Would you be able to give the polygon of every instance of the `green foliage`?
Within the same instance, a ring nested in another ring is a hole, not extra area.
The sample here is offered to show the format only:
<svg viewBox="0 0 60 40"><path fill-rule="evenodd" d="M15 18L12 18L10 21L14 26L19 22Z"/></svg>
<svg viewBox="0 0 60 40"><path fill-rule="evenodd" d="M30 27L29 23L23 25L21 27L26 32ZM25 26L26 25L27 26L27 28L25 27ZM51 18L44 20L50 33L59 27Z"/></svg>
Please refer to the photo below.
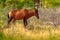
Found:
<svg viewBox="0 0 60 40"><path fill-rule="evenodd" d="M0 0L0 8L3 8L7 6L11 6L12 4L12 8L16 9L17 7L17 9L25 7L33 7L34 6L34 2L31 0ZM44 7L53 7L60 6L60 0L43 0L41 1L43 6Z"/></svg>
<svg viewBox="0 0 60 40"><path fill-rule="evenodd" d="M2 31L0 29L0 40L5 40L6 38L6 37Z"/></svg>
<svg viewBox="0 0 60 40"><path fill-rule="evenodd" d="M18 8L23 8L23 6L28 6L29 7L33 6L33 1L31 0L25 0L27 1L23 0L1 0L0 3L0 8L3 8L7 6L13 6L11 7L15 9Z"/></svg>
<svg viewBox="0 0 60 40"><path fill-rule="evenodd" d="M43 0L42 2L43 6L50 7L56 7L60 6L60 0Z"/></svg>

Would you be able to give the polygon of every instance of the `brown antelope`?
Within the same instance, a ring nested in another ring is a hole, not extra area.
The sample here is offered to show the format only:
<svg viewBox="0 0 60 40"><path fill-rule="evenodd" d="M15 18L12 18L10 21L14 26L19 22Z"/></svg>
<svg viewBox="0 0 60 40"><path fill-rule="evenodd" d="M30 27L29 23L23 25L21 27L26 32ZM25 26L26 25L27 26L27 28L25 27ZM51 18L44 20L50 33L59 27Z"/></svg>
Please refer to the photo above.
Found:
<svg viewBox="0 0 60 40"><path fill-rule="evenodd" d="M8 17L9 21L8 19L8 24L13 20L14 23L16 20L20 20L23 19L24 25L25 27L28 23L27 24L27 19L28 19L33 16L36 16L39 20L38 10L36 6L34 10L23 9L25 8L17 10L13 10L8 13Z"/></svg>

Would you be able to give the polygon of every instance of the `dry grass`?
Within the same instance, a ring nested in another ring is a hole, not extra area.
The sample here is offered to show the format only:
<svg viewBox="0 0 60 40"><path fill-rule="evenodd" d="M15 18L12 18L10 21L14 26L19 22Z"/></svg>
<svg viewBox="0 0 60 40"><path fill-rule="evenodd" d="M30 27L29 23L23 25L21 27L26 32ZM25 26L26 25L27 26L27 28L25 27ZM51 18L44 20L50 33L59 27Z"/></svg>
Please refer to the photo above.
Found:
<svg viewBox="0 0 60 40"><path fill-rule="evenodd" d="M7 28L2 31L3 31L6 36L11 36L11 37L14 37L14 39L11 40L60 40L60 26L56 28L54 28L53 26L50 26L50 25L41 25L40 29L38 30L36 29L37 27L34 27L34 29L33 30L28 30L28 28L26 30L22 24L19 24L17 23L16 25L10 25L10 28ZM27 27L28 27L28 26Z"/></svg>

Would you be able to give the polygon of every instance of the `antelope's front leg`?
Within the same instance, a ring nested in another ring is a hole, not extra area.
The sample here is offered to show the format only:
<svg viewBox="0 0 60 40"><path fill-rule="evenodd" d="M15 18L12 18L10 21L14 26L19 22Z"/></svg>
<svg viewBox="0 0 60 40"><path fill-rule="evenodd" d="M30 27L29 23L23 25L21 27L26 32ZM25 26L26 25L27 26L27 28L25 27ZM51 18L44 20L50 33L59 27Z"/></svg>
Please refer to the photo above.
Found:
<svg viewBox="0 0 60 40"><path fill-rule="evenodd" d="M25 18L23 20L25 28L27 25L27 20Z"/></svg>

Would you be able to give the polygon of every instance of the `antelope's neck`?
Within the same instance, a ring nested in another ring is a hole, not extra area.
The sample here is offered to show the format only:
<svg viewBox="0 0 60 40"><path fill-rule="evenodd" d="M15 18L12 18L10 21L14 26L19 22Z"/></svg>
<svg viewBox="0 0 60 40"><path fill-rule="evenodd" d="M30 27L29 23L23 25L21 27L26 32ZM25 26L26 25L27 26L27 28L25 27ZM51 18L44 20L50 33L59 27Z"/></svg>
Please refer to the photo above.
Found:
<svg viewBox="0 0 60 40"><path fill-rule="evenodd" d="M38 9L35 9L35 14L38 14Z"/></svg>

